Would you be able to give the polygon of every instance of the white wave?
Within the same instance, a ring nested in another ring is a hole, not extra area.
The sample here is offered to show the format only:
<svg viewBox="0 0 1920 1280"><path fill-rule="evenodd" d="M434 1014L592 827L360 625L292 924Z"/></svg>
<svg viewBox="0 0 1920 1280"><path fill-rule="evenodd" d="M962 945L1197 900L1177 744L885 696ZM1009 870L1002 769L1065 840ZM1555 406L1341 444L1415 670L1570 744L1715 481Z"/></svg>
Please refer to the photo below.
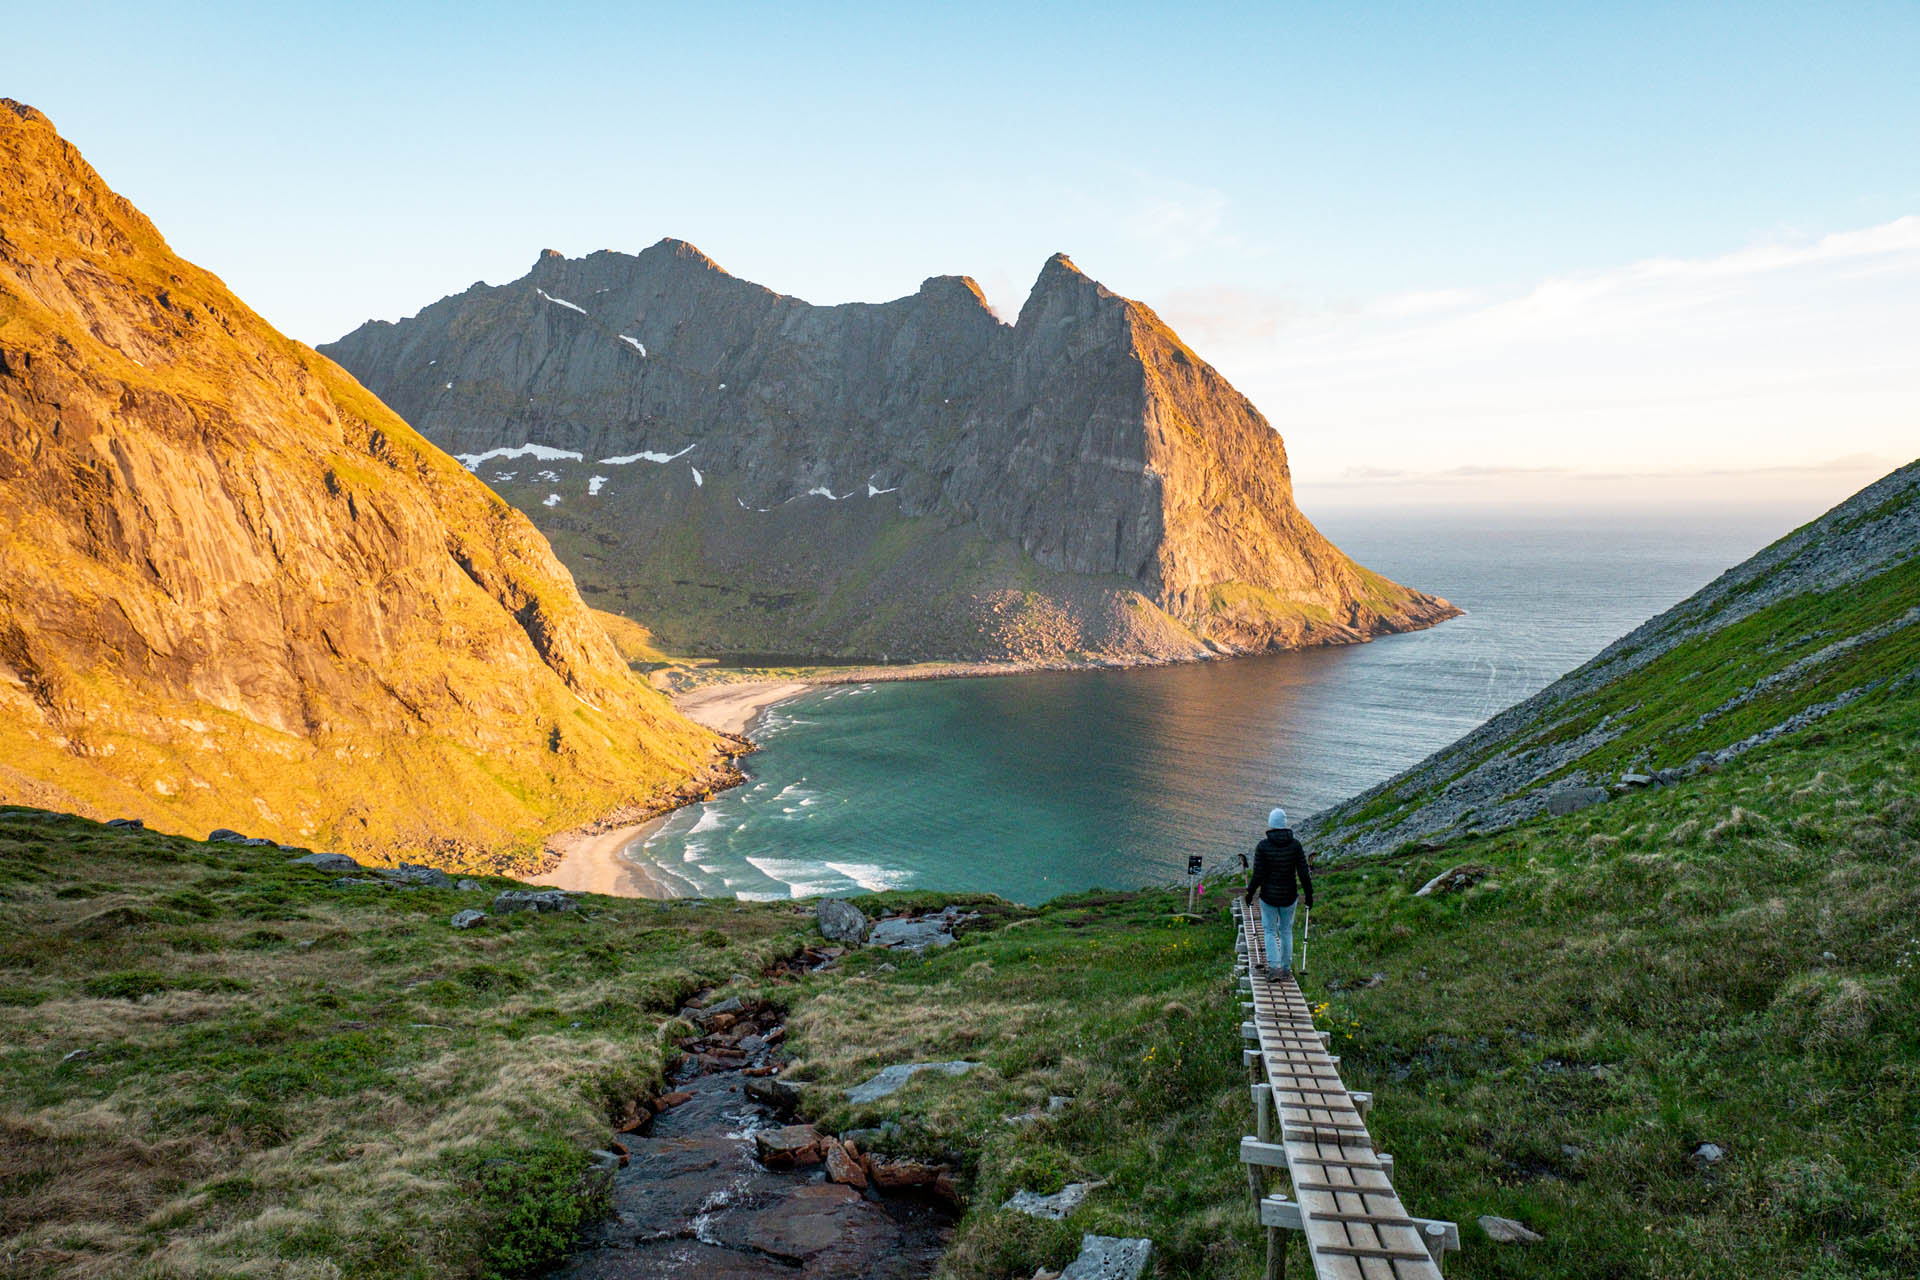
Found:
<svg viewBox="0 0 1920 1280"><path fill-rule="evenodd" d="M905 869L882 867L874 864L829 862L824 865L869 891L879 892L905 886L913 880L913 874Z"/></svg>
<svg viewBox="0 0 1920 1280"><path fill-rule="evenodd" d="M699 818L689 830L689 835L716 829L721 825L721 818L719 812L713 806L705 806Z"/></svg>

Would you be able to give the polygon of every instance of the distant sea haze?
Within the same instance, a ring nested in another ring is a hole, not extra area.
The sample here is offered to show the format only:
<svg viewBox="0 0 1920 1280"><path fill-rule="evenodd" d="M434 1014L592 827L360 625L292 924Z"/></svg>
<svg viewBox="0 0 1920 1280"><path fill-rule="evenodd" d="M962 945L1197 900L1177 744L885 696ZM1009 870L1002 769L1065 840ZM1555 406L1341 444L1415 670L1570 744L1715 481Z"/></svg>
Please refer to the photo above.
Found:
<svg viewBox="0 0 1920 1280"><path fill-rule="evenodd" d="M684 895L768 898L914 887L990 892L1028 903L1095 887L1122 888L1182 879L1189 852L1212 859L1250 847L1275 803L1300 817L1385 779L1535 691L1782 534L1794 521L1774 510L1691 514L1415 514L1348 509L1320 521L1331 538L1362 563L1402 582L1444 595L1468 613L1431 630L1358 645L1171 667L820 688L771 710L753 732L765 749L748 759L748 783L676 815L626 854Z"/></svg>

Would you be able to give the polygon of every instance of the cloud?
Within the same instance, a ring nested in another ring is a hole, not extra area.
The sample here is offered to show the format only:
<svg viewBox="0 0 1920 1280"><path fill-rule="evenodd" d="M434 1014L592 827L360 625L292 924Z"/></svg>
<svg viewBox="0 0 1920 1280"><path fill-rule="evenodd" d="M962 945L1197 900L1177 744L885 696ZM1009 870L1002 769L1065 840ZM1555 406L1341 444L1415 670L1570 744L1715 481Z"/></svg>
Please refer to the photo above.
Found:
<svg viewBox="0 0 1920 1280"><path fill-rule="evenodd" d="M1164 261L1179 261L1206 250L1237 245L1238 239L1223 230L1229 203L1226 193L1217 188L1164 179L1144 179L1153 189L1143 195L1134 211L1125 220L1126 231L1135 239L1150 244Z"/></svg>

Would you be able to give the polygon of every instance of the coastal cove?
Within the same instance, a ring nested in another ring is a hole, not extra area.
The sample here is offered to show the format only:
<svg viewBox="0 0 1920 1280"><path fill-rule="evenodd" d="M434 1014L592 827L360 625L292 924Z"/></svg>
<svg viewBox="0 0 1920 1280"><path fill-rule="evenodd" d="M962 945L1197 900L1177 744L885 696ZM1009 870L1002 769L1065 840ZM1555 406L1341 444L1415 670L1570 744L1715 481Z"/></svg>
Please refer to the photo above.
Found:
<svg viewBox="0 0 1920 1280"><path fill-rule="evenodd" d="M725 732L749 732L762 749L745 761L747 782L702 804L575 844L547 883L641 896L737 896L748 899L850 893L933 884L1032 902L1091 887L1128 888L1180 879L1188 852L1214 859L1237 850L1273 801L1303 816L1382 780L1535 691L1791 527L1798 512L1723 509L1688 517L1577 513L1457 518L1426 513L1350 512L1323 521L1362 563L1431 584L1468 613L1437 628L1362 644L1174 666L809 686L797 681L711 685L681 696L687 714Z"/></svg>

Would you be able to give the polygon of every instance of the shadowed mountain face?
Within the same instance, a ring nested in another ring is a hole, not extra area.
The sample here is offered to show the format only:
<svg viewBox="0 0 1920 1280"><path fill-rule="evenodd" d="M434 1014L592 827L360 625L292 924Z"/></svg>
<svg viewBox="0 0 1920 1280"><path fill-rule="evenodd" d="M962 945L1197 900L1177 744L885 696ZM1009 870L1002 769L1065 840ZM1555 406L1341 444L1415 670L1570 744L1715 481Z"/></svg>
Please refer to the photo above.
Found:
<svg viewBox="0 0 1920 1280"><path fill-rule="evenodd" d="M525 278L497 288L479 284L400 323L371 322L323 349L542 526L590 595L655 627L670 648L872 657L1163 658L1357 640L1451 617L1450 605L1354 566L1295 508L1283 442L1258 412L1143 305L1112 294L1060 255L1048 261L1014 326L997 320L970 279L938 276L896 302L817 307L732 277L690 245L666 239L637 256L603 252L572 261L548 250Z"/></svg>
<svg viewBox="0 0 1920 1280"><path fill-rule="evenodd" d="M174 256L151 223L104 182L36 110L0 99L0 541L0 800L144 820L191 834L223 824L283 840L474 862L529 847L539 835L672 785L703 766L712 742L628 671L537 530L326 359L275 332L210 274Z"/></svg>

